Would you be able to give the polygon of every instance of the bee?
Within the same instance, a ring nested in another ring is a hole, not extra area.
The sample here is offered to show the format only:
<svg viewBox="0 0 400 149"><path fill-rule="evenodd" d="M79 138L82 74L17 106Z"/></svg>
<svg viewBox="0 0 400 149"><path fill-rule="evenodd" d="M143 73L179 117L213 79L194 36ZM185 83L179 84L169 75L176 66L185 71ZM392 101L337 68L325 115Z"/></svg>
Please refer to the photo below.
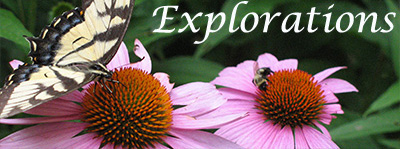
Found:
<svg viewBox="0 0 400 149"><path fill-rule="evenodd" d="M260 90L265 91L267 86L268 86L268 75L273 74L271 73L275 73L268 67L262 67L264 68L259 68L256 72L253 79L253 84L259 88Z"/></svg>

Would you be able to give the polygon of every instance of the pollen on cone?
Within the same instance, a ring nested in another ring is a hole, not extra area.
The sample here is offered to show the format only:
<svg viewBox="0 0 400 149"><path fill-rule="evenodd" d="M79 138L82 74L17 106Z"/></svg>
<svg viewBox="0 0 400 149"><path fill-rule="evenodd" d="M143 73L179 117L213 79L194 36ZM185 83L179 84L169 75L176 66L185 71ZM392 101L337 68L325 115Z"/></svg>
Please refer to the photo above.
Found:
<svg viewBox="0 0 400 149"><path fill-rule="evenodd" d="M303 71L299 70L280 70L268 76L268 85L265 91L258 91L259 98L255 99L260 104L257 108L263 111L262 113L265 117L266 120L272 120L276 124L283 126L287 126L288 125L292 127L305 125L311 124L313 119L318 119L317 115L321 113L322 106L326 102L323 100L323 91L311 75Z"/></svg>
<svg viewBox="0 0 400 149"><path fill-rule="evenodd" d="M150 74L138 69L130 68L123 68L115 71L110 80L102 80L94 84L89 87L82 103L84 119L82 121L90 124L85 131L97 133L97 137L103 138L101 145L111 144L115 146L119 145L130 148L143 148L149 146L153 146L152 143L161 142L163 138L168 131L172 120L172 106L169 95L159 81Z"/></svg>

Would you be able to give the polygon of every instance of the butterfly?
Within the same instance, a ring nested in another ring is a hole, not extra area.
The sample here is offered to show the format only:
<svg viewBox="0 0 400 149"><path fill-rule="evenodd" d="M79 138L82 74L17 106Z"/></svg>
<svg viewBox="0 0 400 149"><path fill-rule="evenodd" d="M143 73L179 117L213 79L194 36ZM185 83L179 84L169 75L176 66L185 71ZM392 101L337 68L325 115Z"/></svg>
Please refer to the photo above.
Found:
<svg viewBox="0 0 400 149"><path fill-rule="evenodd" d="M4 87L0 89L0 118L9 117L32 108L50 100L57 98L80 88L89 82L103 78L110 78L112 74L105 66L108 64L116 53L126 32L131 16L134 4L134 0L82 0L82 6L66 12L56 18L47 26L43 29L38 37L26 37L30 44L30 51L29 55L32 59L32 63L19 66L15 71L6 78Z"/></svg>

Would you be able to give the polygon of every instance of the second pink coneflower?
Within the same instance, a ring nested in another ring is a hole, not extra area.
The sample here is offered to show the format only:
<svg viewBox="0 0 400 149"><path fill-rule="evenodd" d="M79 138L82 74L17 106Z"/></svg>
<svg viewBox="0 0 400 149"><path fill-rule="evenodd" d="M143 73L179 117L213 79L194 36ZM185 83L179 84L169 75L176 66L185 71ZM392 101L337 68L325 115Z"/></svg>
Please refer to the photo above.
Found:
<svg viewBox="0 0 400 149"><path fill-rule="evenodd" d="M263 54L258 57L257 61L248 60L234 67L227 67L219 73L219 76L211 83L225 87L218 90L228 99L228 103L221 107L226 113L241 112L249 112L249 116L229 124L222 127L214 133L241 145L246 148L339 148L332 140L328 131L321 123L328 125L335 116L331 114L343 114L338 99L334 94L348 92L357 92L356 88L345 80L327 77L339 70L346 67L336 67L328 69L314 75L309 74L297 68L298 61L294 59L290 59L278 61L276 57L270 54ZM263 74L262 76L265 82L264 86L253 82L255 75L260 68L267 70L268 67L272 72Z"/></svg>

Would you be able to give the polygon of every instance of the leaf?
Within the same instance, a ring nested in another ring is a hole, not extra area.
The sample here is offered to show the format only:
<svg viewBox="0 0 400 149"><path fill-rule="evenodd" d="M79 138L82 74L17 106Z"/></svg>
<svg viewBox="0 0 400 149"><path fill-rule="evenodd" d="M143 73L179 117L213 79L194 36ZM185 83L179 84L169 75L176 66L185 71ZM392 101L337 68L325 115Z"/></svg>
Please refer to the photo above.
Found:
<svg viewBox="0 0 400 149"><path fill-rule="evenodd" d="M379 139L378 142L384 145L389 148L398 149L400 149L400 140L396 140L384 139Z"/></svg>
<svg viewBox="0 0 400 149"><path fill-rule="evenodd" d="M50 18L49 16L50 20L49 21L53 20L56 17L69 10L73 9L74 7L71 3L60 1L62 2L58 2L57 5L53 6L50 12Z"/></svg>
<svg viewBox="0 0 400 149"><path fill-rule="evenodd" d="M391 32L390 37L391 52L392 60L393 61L395 70L398 77L399 79L400 77L400 37L400 19L398 19L397 16L393 23L394 28ZM385 0L386 3L389 9L389 11L394 12L398 15L400 15L400 11L398 7L396 7L396 3L395 5L392 0Z"/></svg>
<svg viewBox="0 0 400 149"><path fill-rule="evenodd" d="M373 112L383 109L400 102L400 98L398 95L400 91L400 82L397 82L394 84L373 103L371 105L368 109L364 114L364 116L365 116Z"/></svg>
<svg viewBox="0 0 400 149"><path fill-rule="evenodd" d="M177 84L182 84L190 82L199 81L208 82L214 79L223 68L221 65L207 60L201 59L195 59L192 57L177 57L165 61L155 62L153 63L154 71L152 72L164 72L170 75L171 81L171 82L175 82Z"/></svg>
<svg viewBox="0 0 400 149"><path fill-rule="evenodd" d="M331 136L336 140L344 140L362 137L378 134L392 132L400 131L400 108L397 108L397 109L384 112L377 114L374 115L367 118L363 118L346 124L336 128L331 131L330 132Z"/></svg>
<svg viewBox="0 0 400 149"><path fill-rule="evenodd" d="M375 149L379 148L379 143L376 142L373 138L374 137L360 137L362 138L358 138L346 140L337 140L339 141L333 140L340 148L347 149L357 148L358 149Z"/></svg>
<svg viewBox="0 0 400 149"><path fill-rule="evenodd" d="M135 0L135 6L136 6L142 3L143 2L145 1L143 0Z"/></svg>
<svg viewBox="0 0 400 149"><path fill-rule="evenodd" d="M367 136L363 137L345 140L337 140L336 138L332 138L335 143L341 148L347 149L348 148L377 148L379 147L379 143L378 143L370 136ZM334 119L331 123L330 125L326 125L326 127L328 130L332 130L331 129L342 125L346 123L348 123L354 120L358 119L362 117L361 114L355 111L353 111L349 109L343 108L343 109L345 112L345 114L339 115L337 115L337 119Z"/></svg>
<svg viewBox="0 0 400 149"><path fill-rule="evenodd" d="M33 36L32 35L23 25L10 11L4 9L0 9L0 23L1 21L0 30L0 37L2 37L11 41L12 41L22 47L23 51L26 55L29 51L29 44L23 37L23 35L29 36Z"/></svg>
<svg viewBox="0 0 400 149"><path fill-rule="evenodd" d="M224 26L218 31L214 33L210 33L209 37L203 43L199 45L195 52L194 56L195 58L199 58L203 56L220 43L227 38L233 34L229 32L229 26L232 15L233 8L241 1L235 0L228 0L224 5L221 12L226 14L226 20ZM261 14L267 12L271 12L276 5L290 1L294 1L292 0L267 0L269 1L261 0L257 0L255 1L249 1L248 4L243 4L239 5L237 9L237 14L233 17L235 17L233 28L237 28L240 24L245 15L251 12L255 12L259 14ZM262 26L262 23L257 24ZM239 28L238 33L240 30ZM218 22L217 20L216 23Z"/></svg>
<svg viewBox="0 0 400 149"><path fill-rule="evenodd" d="M15 0L0 0L1 4L5 4L3 5L10 9L14 12L16 12L18 9L17 1Z"/></svg>

